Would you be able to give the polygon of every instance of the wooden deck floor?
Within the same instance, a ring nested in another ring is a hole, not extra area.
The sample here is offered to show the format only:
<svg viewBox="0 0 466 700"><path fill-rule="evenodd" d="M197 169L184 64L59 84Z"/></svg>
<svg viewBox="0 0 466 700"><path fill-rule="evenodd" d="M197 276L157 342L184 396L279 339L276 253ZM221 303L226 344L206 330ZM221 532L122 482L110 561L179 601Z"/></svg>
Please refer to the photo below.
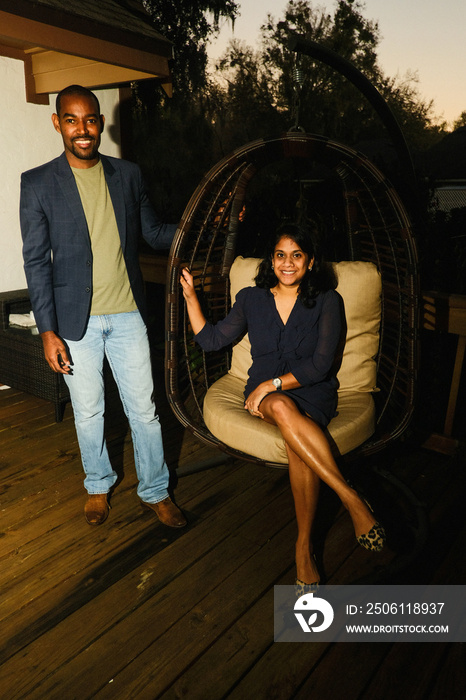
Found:
<svg viewBox="0 0 466 700"><path fill-rule="evenodd" d="M168 461L173 471L176 500L188 516L189 526L180 532L168 529L139 507L130 438L117 406L109 414L109 442L116 469L124 475L115 491L109 520L99 528L88 527L83 516L84 495L80 462L70 406L66 408L64 422L56 425L51 404L14 390L0 391L0 697L7 699L125 699L186 698L199 700L281 698L317 699L466 698L466 656L463 644L323 644L273 644L273 585L279 583L292 584L295 526L287 473L227 459L217 467L189 474L192 463L219 457L201 446L179 427L166 406L160 408ZM327 492L323 494L317 538L325 544L322 564L329 582L339 584L365 580L391 580L400 583L466 583L466 528L464 518L465 470L460 461L425 451L412 444L401 445L389 455L389 468L404 479L427 508L430 526L426 544L412 557L390 548L374 556L354 544L350 521Z"/></svg>

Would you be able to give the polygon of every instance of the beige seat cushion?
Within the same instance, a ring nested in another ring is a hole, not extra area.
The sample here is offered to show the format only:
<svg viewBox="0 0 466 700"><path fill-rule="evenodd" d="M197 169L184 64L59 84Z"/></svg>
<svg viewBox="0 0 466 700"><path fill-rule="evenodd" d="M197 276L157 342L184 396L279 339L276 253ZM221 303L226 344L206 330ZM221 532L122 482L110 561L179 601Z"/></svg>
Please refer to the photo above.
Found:
<svg viewBox="0 0 466 700"><path fill-rule="evenodd" d="M285 443L278 428L250 415L244 408L244 381L228 373L216 382L208 390L204 403L204 420L211 433L230 447L263 460L281 464L288 464ZM374 433L374 405L372 395L367 392L343 392L338 395L338 414L330 423L327 429L335 456L346 454L361 444Z"/></svg>
<svg viewBox="0 0 466 700"><path fill-rule="evenodd" d="M380 300L381 290L380 274L372 263L346 261L334 264L338 279L337 290L343 298L347 328L347 337L341 365L338 375L339 382L337 416L329 423L328 430L335 453L345 454L364 442L375 430L375 412L371 392L376 391L376 363L374 358L378 349L381 308ZM228 375L220 379L208 390L204 404L204 418L207 426L214 436L233 448L267 461L287 464L284 441L278 429L251 415L245 410L243 393L251 360L249 341L247 335L233 349L232 363ZM230 272L232 301L241 288L253 285L259 259L238 257L234 262Z"/></svg>

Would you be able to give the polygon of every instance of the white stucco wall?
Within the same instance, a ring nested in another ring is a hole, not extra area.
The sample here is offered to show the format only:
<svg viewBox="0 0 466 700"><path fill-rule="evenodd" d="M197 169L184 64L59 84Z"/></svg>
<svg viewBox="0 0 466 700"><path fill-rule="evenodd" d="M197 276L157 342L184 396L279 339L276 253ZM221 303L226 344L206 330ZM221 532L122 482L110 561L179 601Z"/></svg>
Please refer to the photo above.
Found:
<svg viewBox="0 0 466 700"><path fill-rule="evenodd" d="M30 104L26 102L23 61L0 57L0 89L2 96L0 108L0 131L3 139L1 152L0 183L0 292L25 288L26 284L21 251L22 246L19 222L19 199L20 177L22 172L46 162L59 155L63 150L61 137L52 126L51 116L54 111L55 95L50 95L50 106ZM118 90L114 89L96 90L106 122L106 127L102 137L101 152L113 156L120 157L120 132L118 118Z"/></svg>

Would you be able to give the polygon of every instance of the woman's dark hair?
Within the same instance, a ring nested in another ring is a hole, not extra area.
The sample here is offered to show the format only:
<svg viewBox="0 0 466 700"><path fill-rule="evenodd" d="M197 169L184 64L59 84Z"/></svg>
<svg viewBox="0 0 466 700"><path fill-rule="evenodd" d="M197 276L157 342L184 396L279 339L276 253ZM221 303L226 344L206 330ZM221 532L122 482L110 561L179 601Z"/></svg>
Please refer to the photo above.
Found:
<svg viewBox="0 0 466 700"><path fill-rule="evenodd" d="M328 263L323 261L319 243L319 236L317 227L312 221L305 226L301 224L287 223L281 224L277 229L269 244L269 248L266 255L260 264L255 281L257 287L268 289L274 288L278 281L272 267L274 251L280 239L284 237L289 238L301 248L310 258L314 257L314 262L311 270L307 270L300 284L299 297L304 306L311 308L315 305L315 299L319 292L335 289L337 285L337 280L332 266Z"/></svg>

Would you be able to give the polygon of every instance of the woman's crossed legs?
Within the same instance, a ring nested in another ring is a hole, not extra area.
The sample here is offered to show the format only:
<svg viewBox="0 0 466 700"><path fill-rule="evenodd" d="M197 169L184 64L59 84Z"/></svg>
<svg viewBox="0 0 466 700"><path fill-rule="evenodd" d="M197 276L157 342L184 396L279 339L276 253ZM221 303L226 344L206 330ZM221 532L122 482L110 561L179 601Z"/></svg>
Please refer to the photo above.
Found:
<svg viewBox="0 0 466 700"><path fill-rule="evenodd" d="M301 413L292 399L285 394L273 393L266 396L260 404L260 410L266 421L279 427L285 441L289 460L290 482L294 500L298 529L296 549L297 578L308 583L318 582L319 577L312 551L311 532L318 501L320 480L324 481L338 496L352 519L356 537L369 532L376 522L374 515L354 489L349 486L340 471L333 456L327 439L321 428L309 417Z"/></svg>

